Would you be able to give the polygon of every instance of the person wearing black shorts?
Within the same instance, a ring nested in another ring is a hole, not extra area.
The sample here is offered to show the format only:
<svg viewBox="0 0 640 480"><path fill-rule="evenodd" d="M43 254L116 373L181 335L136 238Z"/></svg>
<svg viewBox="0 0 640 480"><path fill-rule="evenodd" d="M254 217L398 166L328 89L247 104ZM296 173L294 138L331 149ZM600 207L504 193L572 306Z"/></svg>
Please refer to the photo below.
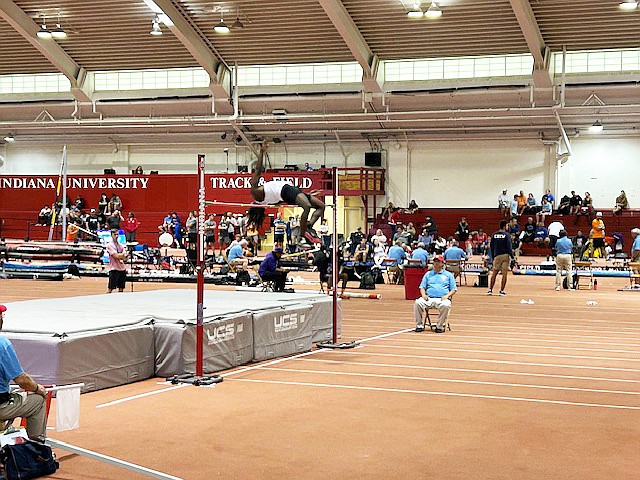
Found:
<svg viewBox="0 0 640 480"><path fill-rule="evenodd" d="M313 195L302 192L299 187L293 185L285 180L272 180L259 184L260 178L263 171L263 158L268 146L265 140L262 145L259 153L256 167L251 180L251 194L257 206L248 209L248 223L260 227L264 219L264 206L285 203L303 208L303 213L300 217L300 239L305 239L309 242L319 243L317 236L309 233L315 223L323 216L325 205L320 199Z"/></svg>
<svg viewBox="0 0 640 480"><path fill-rule="evenodd" d="M126 267L124 262L126 258L126 252L125 247L118 242L118 230L111 230L111 242L107 243L106 250L109 256L109 272L108 293L112 293L117 288L119 292L123 292L126 284Z"/></svg>

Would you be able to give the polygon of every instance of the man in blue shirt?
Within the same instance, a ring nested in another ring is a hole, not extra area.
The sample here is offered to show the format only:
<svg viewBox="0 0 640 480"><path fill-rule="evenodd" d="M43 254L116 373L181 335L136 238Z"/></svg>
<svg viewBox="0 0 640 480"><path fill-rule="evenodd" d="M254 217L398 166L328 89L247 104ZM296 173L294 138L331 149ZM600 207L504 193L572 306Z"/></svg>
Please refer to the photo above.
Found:
<svg viewBox="0 0 640 480"><path fill-rule="evenodd" d="M451 306L451 298L457 291L455 280L453 275L444 269L445 261L443 255L436 255L433 260L433 269L429 271L424 275L419 288L421 296L414 303L414 314L416 325L415 331L420 332L424 331L424 323L423 319L426 310L432 308L438 309L439 313L438 321L435 330L436 333L444 333Z"/></svg>
<svg viewBox="0 0 640 480"><path fill-rule="evenodd" d="M573 245L571 241L567 236L566 230L562 229L559 233L559 237L555 244L555 248L557 252L556 257L556 291L561 290L562 274L563 268L566 272L568 288L573 290L572 259L572 253Z"/></svg>
<svg viewBox="0 0 640 480"><path fill-rule="evenodd" d="M23 370L18 360L14 347L6 337L0 335L0 421L12 420L17 417L26 418L26 427L28 436L35 440L42 440L45 427L46 413L44 398L47 394L43 386L39 385L27 374ZM26 394L10 393L10 384L11 380L20 386ZM4 313L8 310L4 305L0 305L0 330L2 330Z"/></svg>
<svg viewBox="0 0 640 480"><path fill-rule="evenodd" d="M466 253L459 247L459 243L456 239L452 242L452 246L445 250L444 255L445 263L447 261L446 270L454 274L454 278L460 275L461 269L461 264L462 260L466 260Z"/></svg>
<svg viewBox="0 0 640 480"><path fill-rule="evenodd" d="M235 267L239 267L245 271L248 267L248 259L244 255L244 250L248 243L246 239L241 239L238 243L234 245L229 249L228 258L228 262L231 266Z"/></svg>
<svg viewBox="0 0 640 480"><path fill-rule="evenodd" d="M273 251L268 253L265 258L261 263L258 270L259 275L263 281L273 281L275 285L275 291L285 291L287 271L279 267L279 262L283 252L282 248L277 247L273 249Z"/></svg>
<svg viewBox="0 0 640 480"><path fill-rule="evenodd" d="M417 259L421 261L421 264L424 268L428 262L429 258L429 254L428 253L425 249L425 245L423 242L419 242L417 247L412 253L412 259Z"/></svg>
<svg viewBox="0 0 640 480"><path fill-rule="evenodd" d="M406 252L402 246L402 242L396 241L394 245L390 247L388 253L388 257L397 260L399 266L401 266L403 262L406 258Z"/></svg>

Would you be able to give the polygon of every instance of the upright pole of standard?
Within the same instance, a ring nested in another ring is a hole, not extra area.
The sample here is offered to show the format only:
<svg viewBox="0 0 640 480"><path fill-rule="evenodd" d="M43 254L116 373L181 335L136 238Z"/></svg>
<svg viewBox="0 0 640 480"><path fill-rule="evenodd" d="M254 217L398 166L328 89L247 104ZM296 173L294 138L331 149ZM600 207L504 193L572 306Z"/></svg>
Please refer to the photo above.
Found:
<svg viewBox="0 0 640 480"><path fill-rule="evenodd" d="M67 214L70 212L67 208L67 147L68 146L64 145L62 153L62 183L63 181L62 190L62 207L61 212L63 212L62 217L62 229L61 238L63 242L67 242Z"/></svg>
<svg viewBox="0 0 640 480"><path fill-rule="evenodd" d="M196 376L203 376L203 307L204 285L204 249L205 245L204 240L205 204L205 154L198 154L198 176L199 180L198 201L198 226L197 249L197 262L196 266L197 282L197 314L196 337Z"/></svg>
<svg viewBox="0 0 640 480"><path fill-rule="evenodd" d="M333 323L333 343L336 344L338 340L338 330L337 326L338 314L338 273L339 269L338 262L338 251L337 206L338 183L337 172L337 167L332 167L332 193L333 215L332 253L332 267L333 305L332 317Z"/></svg>

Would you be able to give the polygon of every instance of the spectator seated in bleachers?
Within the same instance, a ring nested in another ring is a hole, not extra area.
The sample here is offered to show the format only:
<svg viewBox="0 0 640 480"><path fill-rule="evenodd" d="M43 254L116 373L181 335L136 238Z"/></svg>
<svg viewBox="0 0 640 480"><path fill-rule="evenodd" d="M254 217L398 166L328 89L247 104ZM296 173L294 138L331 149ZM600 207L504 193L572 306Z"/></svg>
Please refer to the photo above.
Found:
<svg viewBox="0 0 640 480"><path fill-rule="evenodd" d="M545 192L545 193L542 197L542 201L546 200L547 202L551 204L552 212L555 202L555 198L551 192L550 189L546 189Z"/></svg>
<svg viewBox="0 0 640 480"><path fill-rule="evenodd" d="M361 243L362 239L366 239L366 235L362 232L362 227L358 226L356 231L351 233L349 238L351 245L350 251L350 255L353 256L357 248Z"/></svg>
<svg viewBox="0 0 640 480"><path fill-rule="evenodd" d="M510 215L510 200L508 196L507 195L507 189L503 189L502 193L498 196L498 207L502 214L506 217Z"/></svg>
<svg viewBox="0 0 640 480"><path fill-rule="evenodd" d="M465 242L468 240L469 236L470 229L465 217L462 217L460 221L457 226L456 230L455 235L460 243L460 245L465 245Z"/></svg>
<svg viewBox="0 0 640 480"><path fill-rule="evenodd" d="M423 267L427 265L429 260L429 254L425 248L425 244L418 241L417 248L412 251L411 258L415 260L420 260Z"/></svg>
<svg viewBox="0 0 640 480"><path fill-rule="evenodd" d="M426 216L425 219L425 223L424 227L425 229L426 227L428 235L429 233L434 239L438 231L437 225L434 219L430 216Z"/></svg>
<svg viewBox="0 0 640 480"><path fill-rule="evenodd" d="M409 245L411 242L411 236L407 233L401 223L397 226L397 230L393 238L393 243L396 243L398 241L405 245Z"/></svg>
<svg viewBox="0 0 640 480"><path fill-rule="evenodd" d="M406 208L405 213L407 213L411 214L416 212L419 208L419 207L415 200L413 199L412 199L409 204L407 210Z"/></svg>
<svg viewBox="0 0 640 480"><path fill-rule="evenodd" d="M564 195L561 199L557 209L557 214L562 215L569 215L571 207L570 204L570 197L566 195Z"/></svg>
<svg viewBox="0 0 640 480"><path fill-rule="evenodd" d="M551 215L552 213L552 205L545 199L543 199L542 202L539 212L536 215L536 219L538 223L543 223L544 225L546 217Z"/></svg>
<svg viewBox="0 0 640 480"><path fill-rule="evenodd" d="M574 192L576 191L571 191L571 197L569 202L570 208L570 214L573 215L577 215L581 207L582 203L582 197Z"/></svg>
<svg viewBox="0 0 640 480"><path fill-rule="evenodd" d="M488 236L481 227L478 231L473 233L472 237L473 249L473 253L476 255L484 255L486 252L488 244Z"/></svg>
<svg viewBox="0 0 640 480"><path fill-rule="evenodd" d="M38 225L50 225L52 217L52 211L49 205L45 204L40 211L38 215L38 222L37 220Z"/></svg>
<svg viewBox="0 0 640 480"><path fill-rule="evenodd" d="M582 199L580 207L575 215L577 215L573 224L577 223L578 216L584 215L588 217L592 216L593 212L593 201L591 196L589 192L585 192L585 197Z"/></svg>
<svg viewBox="0 0 640 480"><path fill-rule="evenodd" d="M527 206L527 197L521 189L518 196L517 195L518 209L518 215L523 215L524 211Z"/></svg>
<svg viewBox="0 0 640 480"><path fill-rule="evenodd" d="M538 206L537 201L531 192L530 194L529 192L527 199L527 204L523 212L523 213L530 214L536 214L540 211L540 206Z"/></svg>
<svg viewBox="0 0 640 480"><path fill-rule="evenodd" d="M373 260L376 265L380 266L382 262L388 256L386 245L381 243L378 238L373 238Z"/></svg>
<svg viewBox="0 0 640 480"><path fill-rule="evenodd" d="M549 246L550 240L548 230L543 223L539 222L535 231L533 243L539 248Z"/></svg>
<svg viewBox="0 0 640 480"><path fill-rule="evenodd" d="M371 237L371 244L375 244L376 239L380 245L384 247L386 247L388 243L388 240L386 236L381 229L377 229L375 234Z"/></svg>
<svg viewBox="0 0 640 480"><path fill-rule="evenodd" d="M616 197L615 204L615 206L612 211L613 214L616 215L620 214L621 211L629 208L629 205L628 200L626 194L624 190L621 190L621 191L620 195Z"/></svg>
<svg viewBox="0 0 640 480"><path fill-rule="evenodd" d="M417 239L416 230L413 224L413 222L409 221L405 229L405 231L409 237L412 243L414 241Z"/></svg>
<svg viewBox="0 0 640 480"><path fill-rule="evenodd" d="M536 227L536 223L534 222L533 217L528 217L527 221L523 227L520 235L522 243L533 243L535 236Z"/></svg>

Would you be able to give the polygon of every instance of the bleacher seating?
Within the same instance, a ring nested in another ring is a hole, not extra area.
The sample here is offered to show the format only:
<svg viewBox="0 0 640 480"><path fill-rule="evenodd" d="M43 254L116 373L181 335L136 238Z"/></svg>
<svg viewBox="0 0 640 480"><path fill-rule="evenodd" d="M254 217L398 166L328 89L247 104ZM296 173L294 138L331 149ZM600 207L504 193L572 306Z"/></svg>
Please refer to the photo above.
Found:
<svg viewBox="0 0 640 480"><path fill-rule="evenodd" d="M446 238L454 234L461 217L465 216L472 232L480 228L490 235L498 229L499 224L503 217L497 208L422 208L414 213L400 213L400 221L405 225L412 221L418 233L424 224L426 215L430 215L436 223L439 233ZM620 232L624 239L624 245L625 251L629 249L632 243L630 232L632 228L640 227L640 209L633 209L623 210L620 215L614 216L611 209L597 209L603 212L603 219L608 237L615 232ZM574 236L579 229L587 236L591 227L591 217L581 216L577 217L577 222L575 216L554 214L547 217L545 222L547 226L554 221L562 222L570 236ZM523 254L545 256L551 253L549 248L540 248L530 245L524 245ZM389 238L391 231L385 219L378 215L372 228L373 234L379 227ZM522 215L519 220L521 227L526 223L527 215Z"/></svg>

